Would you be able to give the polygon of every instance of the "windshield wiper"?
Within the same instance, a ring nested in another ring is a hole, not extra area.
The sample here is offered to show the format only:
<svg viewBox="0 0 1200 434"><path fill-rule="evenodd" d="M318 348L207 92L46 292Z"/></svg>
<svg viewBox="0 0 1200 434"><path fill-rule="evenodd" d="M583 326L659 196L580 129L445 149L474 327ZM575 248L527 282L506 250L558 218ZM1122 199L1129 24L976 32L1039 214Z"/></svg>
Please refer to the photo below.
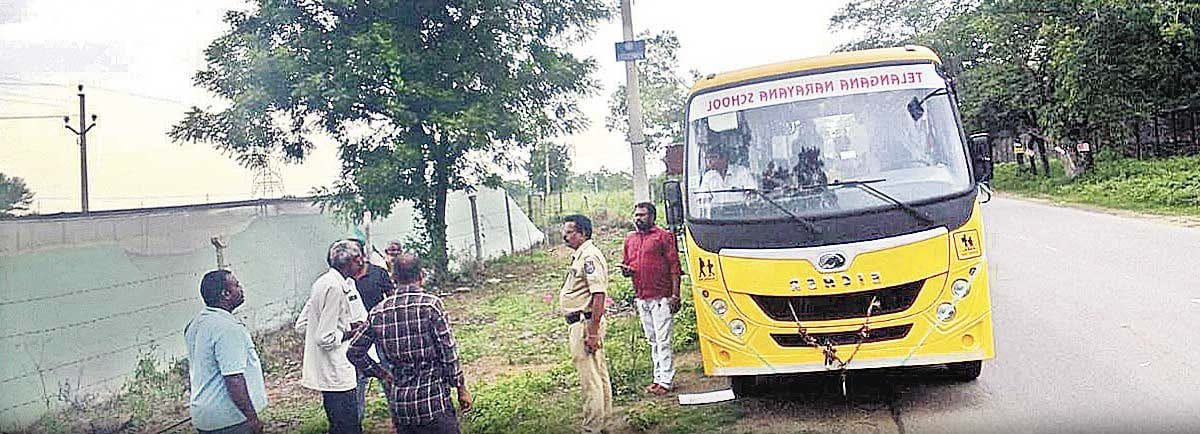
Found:
<svg viewBox="0 0 1200 434"><path fill-rule="evenodd" d="M869 180L855 180L841 181L813 186L813 187L852 186L860 188L872 195L878 198L890 203L926 224L933 224L934 220L916 208L906 203L902 202L887 194L871 186L870 184L884 181L887 179L871 179Z"/></svg>
<svg viewBox="0 0 1200 434"><path fill-rule="evenodd" d="M760 197L789 216L794 220L802 225L812 232L817 233L823 232L815 226L812 221L796 214L769 197L763 192L757 189L745 188L734 188L732 189L718 190L702 192L697 193L727 193L750 192L756 193Z"/></svg>
<svg viewBox="0 0 1200 434"><path fill-rule="evenodd" d="M811 189L831 187L841 186L855 184L872 184L887 181L883 178L879 178L877 179L858 180L842 181L837 181L830 183L811 184L799 187L801 189Z"/></svg>

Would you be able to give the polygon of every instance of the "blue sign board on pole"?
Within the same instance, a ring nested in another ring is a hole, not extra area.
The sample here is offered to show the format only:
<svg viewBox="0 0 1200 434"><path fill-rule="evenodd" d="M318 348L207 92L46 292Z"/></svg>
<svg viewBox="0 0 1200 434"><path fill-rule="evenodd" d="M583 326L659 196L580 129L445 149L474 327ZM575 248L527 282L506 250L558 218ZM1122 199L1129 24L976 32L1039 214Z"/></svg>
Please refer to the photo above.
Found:
<svg viewBox="0 0 1200 434"><path fill-rule="evenodd" d="M617 61L631 61L643 59L645 58L645 40L634 40L632 41L625 41L615 43Z"/></svg>

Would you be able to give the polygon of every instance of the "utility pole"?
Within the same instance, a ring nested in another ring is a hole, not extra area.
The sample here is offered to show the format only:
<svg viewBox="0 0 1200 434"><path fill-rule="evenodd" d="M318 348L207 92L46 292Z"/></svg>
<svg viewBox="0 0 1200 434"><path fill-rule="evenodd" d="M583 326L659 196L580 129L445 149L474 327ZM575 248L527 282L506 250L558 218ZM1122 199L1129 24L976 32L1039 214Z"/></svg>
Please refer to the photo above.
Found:
<svg viewBox="0 0 1200 434"><path fill-rule="evenodd" d="M550 142L543 143L544 151L543 159L544 167L544 181L541 207L542 207L543 216L548 224L550 223L549 216L550 179Z"/></svg>
<svg viewBox="0 0 1200 434"><path fill-rule="evenodd" d="M81 212L86 215L89 211L88 202L87 148L86 135L95 125L97 117L94 113L91 118L92 123L88 126L86 120L85 95L83 92L83 84L78 85L79 109L79 128L75 129L70 124L70 116L63 116L65 128L75 133L78 138L80 149L81 195Z"/></svg>
<svg viewBox="0 0 1200 434"><path fill-rule="evenodd" d="M632 158L633 192L635 202L644 202L649 200L649 190L645 164L645 138L642 130L643 124L642 107L641 109L636 60L625 61L627 81L626 101L629 118L629 140L631 147ZM621 9L623 24L623 36L625 41L634 41L634 36L632 24L630 0L621 0Z"/></svg>

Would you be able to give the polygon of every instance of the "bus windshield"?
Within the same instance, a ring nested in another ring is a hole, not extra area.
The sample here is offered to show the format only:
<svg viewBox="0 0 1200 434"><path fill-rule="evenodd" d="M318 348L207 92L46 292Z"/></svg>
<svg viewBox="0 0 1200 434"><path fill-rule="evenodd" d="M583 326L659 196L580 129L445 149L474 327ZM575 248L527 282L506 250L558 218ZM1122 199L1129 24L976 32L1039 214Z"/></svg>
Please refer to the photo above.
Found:
<svg viewBox="0 0 1200 434"><path fill-rule="evenodd" d="M697 95L689 106L687 166L690 217L714 220L768 220L809 215L847 214L950 195L965 192L972 186L961 132L944 82L931 65L907 65L846 71L765 82Z"/></svg>

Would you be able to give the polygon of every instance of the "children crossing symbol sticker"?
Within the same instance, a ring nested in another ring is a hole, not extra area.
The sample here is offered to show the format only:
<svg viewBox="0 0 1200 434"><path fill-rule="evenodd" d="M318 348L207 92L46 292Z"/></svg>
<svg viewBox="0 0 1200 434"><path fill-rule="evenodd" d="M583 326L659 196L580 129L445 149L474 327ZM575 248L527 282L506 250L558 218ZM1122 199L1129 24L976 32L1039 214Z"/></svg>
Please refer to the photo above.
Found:
<svg viewBox="0 0 1200 434"><path fill-rule="evenodd" d="M972 229L964 231L957 232L952 235L952 242L954 243L958 259L962 260L976 257L981 254L981 247L977 230Z"/></svg>
<svg viewBox="0 0 1200 434"><path fill-rule="evenodd" d="M708 280L715 279L714 265L712 259L707 259L703 257L698 258L697 279L700 280Z"/></svg>

